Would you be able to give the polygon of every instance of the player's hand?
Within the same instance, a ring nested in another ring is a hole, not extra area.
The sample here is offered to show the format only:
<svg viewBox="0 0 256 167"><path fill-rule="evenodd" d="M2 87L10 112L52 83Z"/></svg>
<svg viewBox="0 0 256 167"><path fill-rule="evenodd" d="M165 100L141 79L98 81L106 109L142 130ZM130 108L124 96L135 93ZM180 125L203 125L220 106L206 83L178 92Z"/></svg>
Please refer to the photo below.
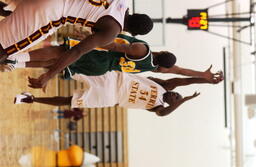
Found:
<svg viewBox="0 0 256 167"><path fill-rule="evenodd" d="M196 92L190 97L194 98L200 95L200 92Z"/></svg>
<svg viewBox="0 0 256 167"><path fill-rule="evenodd" d="M28 78L29 84L28 86L32 88L39 89L37 88L42 88L45 93L46 89L47 83L49 79L48 75L44 74L43 74L37 79L29 77Z"/></svg>
<svg viewBox="0 0 256 167"><path fill-rule="evenodd" d="M220 82L224 79L223 74L223 72L221 71L216 72L218 73L212 73L211 71L212 65L204 72L203 77L203 78L207 80L209 83L216 84Z"/></svg>
<svg viewBox="0 0 256 167"><path fill-rule="evenodd" d="M184 98L185 101L190 100L200 95L200 92L195 92L193 95L185 97Z"/></svg>
<svg viewBox="0 0 256 167"><path fill-rule="evenodd" d="M213 81L214 75L211 71L212 65L210 65L210 66L205 72L204 70L203 78L207 80L208 82L212 83Z"/></svg>
<svg viewBox="0 0 256 167"><path fill-rule="evenodd" d="M218 72L214 74L213 82L211 83L215 84L219 84L218 83L224 80L224 75L222 71L218 71Z"/></svg>

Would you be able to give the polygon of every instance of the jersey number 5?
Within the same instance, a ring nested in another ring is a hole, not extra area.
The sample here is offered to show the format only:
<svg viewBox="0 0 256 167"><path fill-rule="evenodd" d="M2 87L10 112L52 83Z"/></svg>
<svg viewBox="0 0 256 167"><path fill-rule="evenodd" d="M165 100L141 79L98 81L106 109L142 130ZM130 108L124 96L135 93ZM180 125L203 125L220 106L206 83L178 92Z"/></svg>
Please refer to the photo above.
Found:
<svg viewBox="0 0 256 167"><path fill-rule="evenodd" d="M104 6L106 10L108 8L110 4L106 1L108 0L88 0L90 4L94 5L92 6L96 6L99 7Z"/></svg>

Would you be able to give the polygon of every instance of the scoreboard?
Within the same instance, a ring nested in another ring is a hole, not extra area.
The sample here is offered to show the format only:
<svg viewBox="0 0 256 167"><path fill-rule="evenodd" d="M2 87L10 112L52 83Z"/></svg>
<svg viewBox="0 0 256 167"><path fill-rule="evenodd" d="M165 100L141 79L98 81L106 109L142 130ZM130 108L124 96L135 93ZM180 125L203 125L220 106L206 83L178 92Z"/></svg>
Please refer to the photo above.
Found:
<svg viewBox="0 0 256 167"><path fill-rule="evenodd" d="M207 31L209 26L208 15L208 10L206 9L189 9L187 13L187 20L188 18L187 26L188 30L203 30Z"/></svg>

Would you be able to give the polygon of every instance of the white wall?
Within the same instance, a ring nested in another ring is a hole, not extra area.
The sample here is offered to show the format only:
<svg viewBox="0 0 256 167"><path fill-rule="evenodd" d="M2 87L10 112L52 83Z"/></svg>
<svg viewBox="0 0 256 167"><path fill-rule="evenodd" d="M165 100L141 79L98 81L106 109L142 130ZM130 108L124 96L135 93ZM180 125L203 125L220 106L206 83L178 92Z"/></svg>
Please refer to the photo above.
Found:
<svg viewBox="0 0 256 167"><path fill-rule="evenodd" d="M223 83L216 85L199 85L184 87L176 90L183 95L190 95L197 91L201 92L200 96L184 104L168 117L160 118L153 114L142 110L128 110L129 154L129 167L154 167L158 166L165 167L201 167L205 166L210 167L226 167L230 166L230 158L228 132L224 127ZM227 41L203 32L187 32L185 26L179 25L168 25L166 34L167 38L167 43L166 47L152 49L159 50L168 50L176 54L178 59L177 64L179 66L201 70L206 70L213 63L213 72L222 69L223 60L222 59L222 47L227 45ZM191 1L185 0L166 0L166 15L173 17L181 17L186 14L187 8L204 8L221 1L217 0L195 0ZM224 13L224 6L210 10L210 14L215 14ZM157 75L166 78L172 77L175 75ZM214 31L225 33L227 32L219 29L211 29Z"/></svg>

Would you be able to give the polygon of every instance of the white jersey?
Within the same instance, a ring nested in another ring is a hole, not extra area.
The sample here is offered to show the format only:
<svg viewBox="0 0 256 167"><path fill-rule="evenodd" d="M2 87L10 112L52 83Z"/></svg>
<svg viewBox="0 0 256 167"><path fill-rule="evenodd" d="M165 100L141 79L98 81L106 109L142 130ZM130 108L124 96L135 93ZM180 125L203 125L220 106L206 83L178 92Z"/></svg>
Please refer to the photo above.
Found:
<svg viewBox="0 0 256 167"><path fill-rule="evenodd" d="M76 80L84 83L84 89L82 90L76 90L73 94L71 105L72 108L97 108L110 107L116 105L118 101L118 93L117 91L119 86L118 81L117 83L120 73L111 72L107 72L106 74L99 76L88 76L81 74L76 74L71 77Z"/></svg>
<svg viewBox="0 0 256 167"><path fill-rule="evenodd" d="M81 74L77 74L73 75L73 79L82 82L86 85L84 90L78 90L74 92L72 100L72 108L93 108L110 107L119 104L119 106L127 108L148 109L154 108L159 105L163 105L163 95L166 91L163 87L152 81L146 78L132 74L112 71L100 76L86 76Z"/></svg>
<svg viewBox="0 0 256 167"><path fill-rule="evenodd" d="M123 74L122 83L118 92L119 92L118 104L126 108L148 109L151 109L157 106L162 105L164 104L163 99L163 95L166 91L164 88L155 82L147 78L132 74L126 73L121 73Z"/></svg>
<svg viewBox="0 0 256 167"><path fill-rule="evenodd" d="M110 16L116 20L120 25L121 28L123 28L125 14L127 7L126 0L26 0L26 3L21 2L14 11L11 15L0 21L0 43L7 53L9 55L15 54L36 44L44 39L66 23L77 24L83 26L93 27L97 21L99 19L104 16Z"/></svg>
<svg viewBox="0 0 256 167"><path fill-rule="evenodd" d="M126 0L66 0L66 2L63 16L65 17L72 16L78 18L82 18L86 19L89 23L93 24L97 22L97 20L104 16L112 16L120 25L123 30L124 19L126 11L128 8L126 2ZM106 1L107 4L104 6L101 1Z"/></svg>

